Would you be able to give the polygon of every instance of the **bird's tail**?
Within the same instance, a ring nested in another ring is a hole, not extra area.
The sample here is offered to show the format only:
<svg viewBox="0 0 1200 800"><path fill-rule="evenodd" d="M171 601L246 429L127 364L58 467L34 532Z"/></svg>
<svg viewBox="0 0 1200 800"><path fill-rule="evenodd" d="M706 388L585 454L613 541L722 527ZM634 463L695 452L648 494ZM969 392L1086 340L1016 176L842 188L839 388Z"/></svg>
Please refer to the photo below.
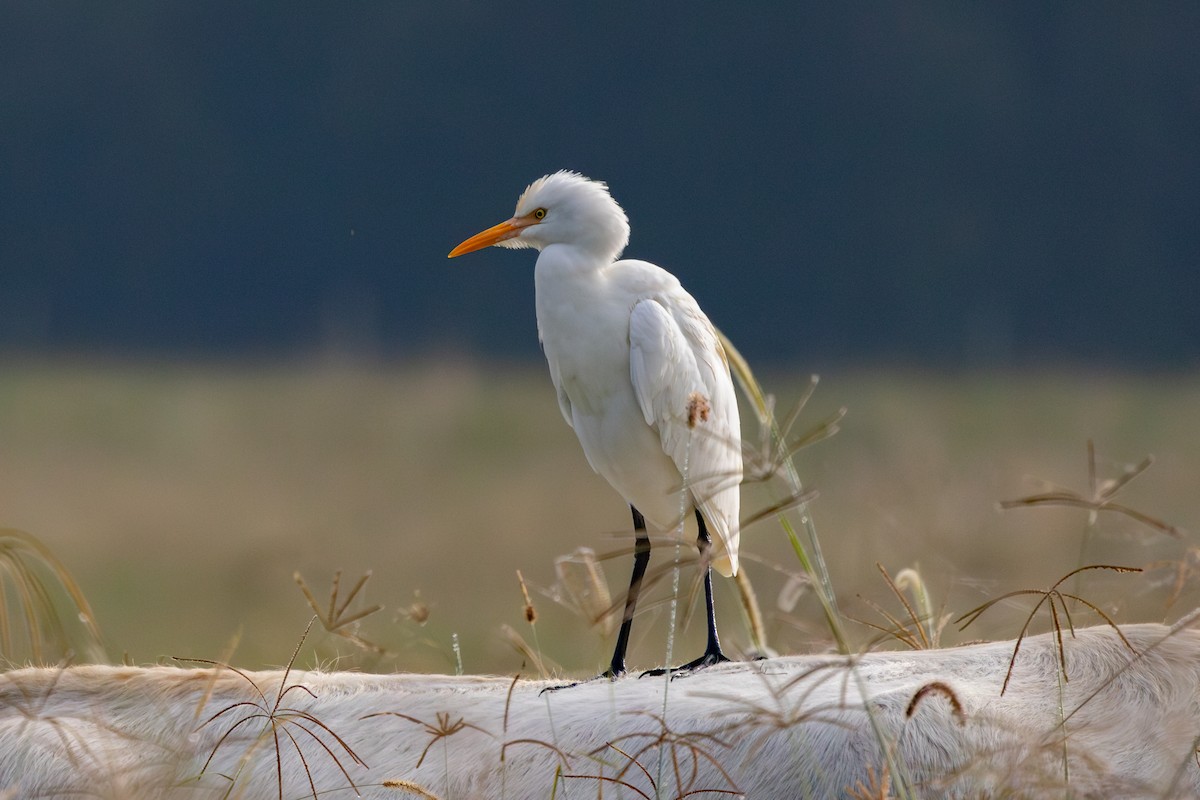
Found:
<svg viewBox="0 0 1200 800"><path fill-rule="evenodd" d="M732 554L727 551L715 556L711 563L712 568L725 577L732 577L736 574L738 566L736 554Z"/></svg>
<svg viewBox="0 0 1200 800"><path fill-rule="evenodd" d="M711 567L726 578L736 575L739 566L738 559L740 532L738 522L738 489L735 485L732 489L732 497L721 497L719 492L712 500L720 499L725 502L707 502L702 504L702 513L708 523L712 536Z"/></svg>

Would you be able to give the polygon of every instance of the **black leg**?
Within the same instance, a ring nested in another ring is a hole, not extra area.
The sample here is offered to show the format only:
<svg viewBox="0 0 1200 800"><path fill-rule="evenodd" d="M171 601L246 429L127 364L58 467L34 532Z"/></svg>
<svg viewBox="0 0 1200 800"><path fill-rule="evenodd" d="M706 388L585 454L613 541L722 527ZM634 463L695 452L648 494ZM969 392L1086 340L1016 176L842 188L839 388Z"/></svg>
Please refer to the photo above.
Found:
<svg viewBox="0 0 1200 800"><path fill-rule="evenodd" d="M645 520L635 507L630 506L635 530L635 541L634 564L621 625L609 670L600 677L617 678L626 672L625 659L632 622L636 607L642 581L649 561L650 551L650 541L646 533Z"/></svg>
<svg viewBox="0 0 1200 800"><path fill-rule="evenodd" d="M731 660L721 651L716 625L711 574L709 563L709 552L711 548L711 538L702 515L697 508L695 513L699 528L697 543L700 554L700 561L704 570L704 584L707 618L707 643L704 655L677 668L649 670L642 675L662 675L669 671L673 673L689 672Z"/></svg>
<svg viewBox="0 0 1200 800"><path fill-rule="evenodd" d="M693 669L729 661L721 650L716 625L709 552L711 548L711 539L702 515L697 508L696 515L699 527L698 544L705 573L704 582L707 618L707 643L704 655L695 661L683 667L683 669Z"/></svg>
<svg viewBox="0 0 1200 800"><path fill-rule="evenodd" d="M635 534L634 564L621 625L609 669L597 677L614 679L626 673L625 659L631 627L643 578L649 561L651 547L644 518L638 510L631 505ZM555 691L579 685L578 682L559 686L548 687L542 691Z"/></svg>

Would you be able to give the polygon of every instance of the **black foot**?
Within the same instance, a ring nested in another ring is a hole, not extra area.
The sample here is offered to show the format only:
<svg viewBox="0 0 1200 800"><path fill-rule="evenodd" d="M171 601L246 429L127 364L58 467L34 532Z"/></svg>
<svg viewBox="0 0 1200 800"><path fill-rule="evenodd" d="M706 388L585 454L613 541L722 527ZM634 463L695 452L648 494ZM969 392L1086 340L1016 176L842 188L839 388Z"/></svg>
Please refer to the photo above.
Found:
<svg viewBox="0 0 1200 800"><path fill-rule="evenodd" d="M730 662L730 660L719 649L708 652L694 660L678 667L653 669L641 673L640 677L655 676L660 676L670 673L672 679L685 675L722 663Z"/></svg>
<svg viewBox="0 0 1200 800"><path fill-rule="evenodd" d="M577 686L602 680L614 681L625 674L625 670L615 671L611 668L591 679L554 686L544 688L539 694L567 689Z"/></svg>

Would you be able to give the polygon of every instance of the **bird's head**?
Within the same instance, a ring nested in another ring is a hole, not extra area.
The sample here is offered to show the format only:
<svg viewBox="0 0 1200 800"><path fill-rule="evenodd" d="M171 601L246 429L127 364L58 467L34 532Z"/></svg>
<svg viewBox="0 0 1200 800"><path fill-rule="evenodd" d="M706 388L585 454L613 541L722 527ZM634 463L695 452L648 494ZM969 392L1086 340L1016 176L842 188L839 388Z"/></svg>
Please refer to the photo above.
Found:
<svg viewBox="0 0 1200 800"><path fill-rule="evenodd" d="M560 171L540 178L529 185L519 199L513 217L466 240L448 254L451 258L492 245L509 248L534 248L541 250L551 245L560 244L573 246L606 263L616 260L627 244L630 230L626 214L611 196L606 185L570 171Z"/></svg>

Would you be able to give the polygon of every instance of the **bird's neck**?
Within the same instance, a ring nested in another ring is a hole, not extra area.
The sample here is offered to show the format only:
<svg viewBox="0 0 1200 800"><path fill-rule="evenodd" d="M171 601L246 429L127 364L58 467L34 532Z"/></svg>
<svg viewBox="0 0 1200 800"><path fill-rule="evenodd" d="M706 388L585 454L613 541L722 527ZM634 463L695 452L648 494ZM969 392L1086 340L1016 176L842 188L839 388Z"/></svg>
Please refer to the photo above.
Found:
<svg viewBox="0 0 1200 800"><path fill-rule="evenodd" d="M602 312L595 299L604 296L602 285L607 281L606 268L610 262L598 261L596 257L576 247L556 244L544 248L538 258L534 271L535 303L539 332L548 358L553 358L553 351L580 326L580 321Z"/></svg>
<svg viewBox="0 0 1200 800"><path fill-rule="evenodd" d="M535 279L542 280L563 281L593 279L601 274L615 260L611 254L600 253L571 244L554 243L544 247L538 257L535 268Z"/></svg>

